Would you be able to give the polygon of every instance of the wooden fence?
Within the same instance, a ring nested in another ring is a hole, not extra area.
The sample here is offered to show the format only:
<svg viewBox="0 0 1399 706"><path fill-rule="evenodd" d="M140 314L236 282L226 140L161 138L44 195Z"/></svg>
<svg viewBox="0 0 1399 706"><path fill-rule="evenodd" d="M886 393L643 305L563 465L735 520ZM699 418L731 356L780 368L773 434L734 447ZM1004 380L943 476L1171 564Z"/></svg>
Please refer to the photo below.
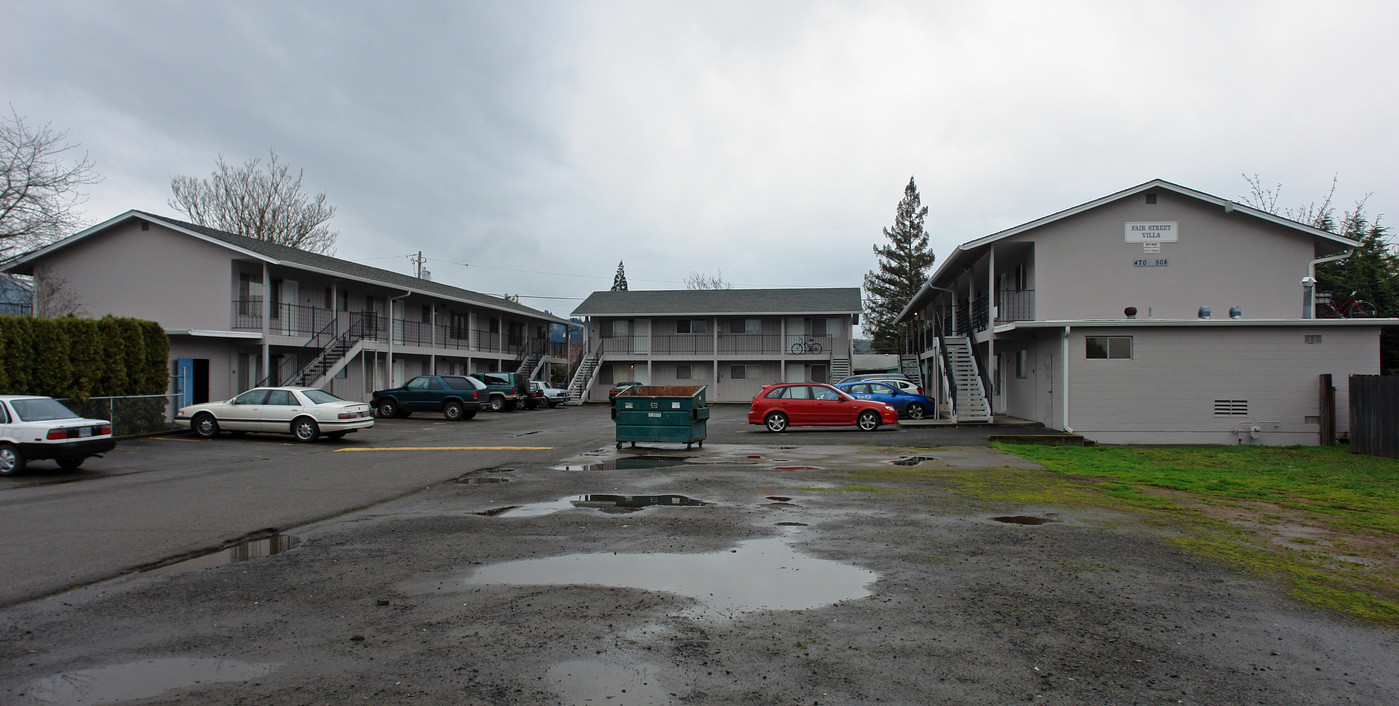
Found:
<svg viewBox="0 0 1399 706"><path fill-rule="evenodd" d="M1350 442L1352 452L1385 457L1399 458L1399 376L1382 376L1356 375L1349 378Z"/></svg>

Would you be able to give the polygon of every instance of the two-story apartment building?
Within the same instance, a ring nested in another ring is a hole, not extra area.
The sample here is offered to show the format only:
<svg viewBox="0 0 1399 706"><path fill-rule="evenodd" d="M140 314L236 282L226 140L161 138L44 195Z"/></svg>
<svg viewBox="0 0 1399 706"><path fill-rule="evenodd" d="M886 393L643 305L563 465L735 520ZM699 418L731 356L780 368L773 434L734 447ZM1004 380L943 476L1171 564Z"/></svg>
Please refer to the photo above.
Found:
<svg viewBox="0 0 1399 706"><path fill-rule="evenodd" d="M766 384L787 381L829 381L848 375L853 347L852 333L862 307L859 288L821 288L813 289L739 289L593 292L572 314L586 319L583 360L569 391L584 400L606 400L606 390L616 382L632 380L655 385L707 385L710 402L748 402Z"/></svg>
<svg viewBox="0 0 1399 706"><path fill-rule="evenodd" d="M1320 420L1320 375L1330 374L1336 388L1336 427L1343 433L1347 428L1347 376L1379 373L1379 329L1395 320L1315 318L1312 300L1316 264L1348 254L1357 244L1340 236L1158 179L961 245L943 260L929 282L900 315L915 331L913 348L928 387L936 390L961 419L988 419L992 413L1025 418L1106 443L1317 444ZM1329 291L1324 281L1314 291Z"/></svg>
<svg viewBox="0 0 1399 706"><path fill-rule="evenodd" d="M131 316L160 322L170 337L174 391L182 393L181 404L226 398L258 384L301 384L319 387L345 398L367 400L373 390L395 385L416 374L516 370L535 375L551 363L567 363L565 345L550 341L551 326L569 326L567 321L509 300L138 211L129 211L20 259L7 269L63 291L64 299L87 315Z"/></svg>

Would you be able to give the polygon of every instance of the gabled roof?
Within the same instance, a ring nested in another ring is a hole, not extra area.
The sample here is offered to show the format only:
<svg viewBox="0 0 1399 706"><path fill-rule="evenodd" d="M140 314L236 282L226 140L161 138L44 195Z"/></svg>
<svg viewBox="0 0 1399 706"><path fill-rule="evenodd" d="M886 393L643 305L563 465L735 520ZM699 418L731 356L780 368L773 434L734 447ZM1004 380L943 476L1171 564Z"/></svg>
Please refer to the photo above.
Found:
<svg viewBox="0 0 1399 706"><path fill-rule="evenodd" d="M898 320L903 320L914 309L923 305L930 296L930 291L936 285L946 286L946 280L961 274L965 261L978 259L983 250L997 242L1094 209L1146 191L1165 190L1221 207L1227 213L1236 212L1291 229L1333 245L1335 252L1359 246L1357 242L1317 228L1270 213L1160 179L1156 179L1119 192L989 235L963 243L945 258L929 280L899 315Z"/></svg>
<svg viewBox="0 0 1399 706"><path fill-rule="evenodd" d="M752 315L761 316L827 314L858 314L862 309L860 288L814 288L810 289L735 289L701 290L601 291L593 293L573 311L573 316L657 316L680 315Z"/></svg>
<svg viewBox="0 0 1399 706"><path fill-rule="evenodd" d="M4 269L10 272L31 273L33 263L86 238L132 219L145 220L267 263L445 299L568 325L568 320L505 299L345 260L272 243L137 210L131 210L16 260Z"/></svg>

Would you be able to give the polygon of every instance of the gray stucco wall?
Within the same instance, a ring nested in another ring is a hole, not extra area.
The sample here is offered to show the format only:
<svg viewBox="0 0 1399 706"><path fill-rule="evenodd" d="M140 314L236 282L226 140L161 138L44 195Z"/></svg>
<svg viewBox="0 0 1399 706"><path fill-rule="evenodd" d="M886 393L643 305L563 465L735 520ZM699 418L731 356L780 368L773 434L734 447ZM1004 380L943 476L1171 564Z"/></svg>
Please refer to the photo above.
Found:
<svg viewBox="0 0 1399 706"><path fill-rule="evenodd" d="M1015 253L1017 244L1034 243L1030 281L1037 320L1091 319L1122 319L1124 307L1135 306L1141 318L1194 319L1201 304L1211 307L1214 318L1226 318L1230 306L1240 306L1246 319L1302 318L1302 279L1315 250L1311 236L1161 189L1156 204L1148 205L1141 193L1006 239L996 247ZM1124 243L1124 225L1129 222L1179 221L1179 243L1161 243L1160 254L1144 254L1142 243ZM1165 267L1135 267L1134 260L1164 258L1169 262ZM1006 271L1022 256L997 259L997 271ZM977 289L984 292L985 284L978 280Z"/></svg>
<svg viewBox="0 0 1399 706"><path fill-rule="evenodd" d="M1319 374L1330 373L1337 391L1337 428L1341 433L1348 429L1347 376L1379 373L1378 328L1212 326L1208 327L1073 328L1069 338L1069 427L1088 438L1105 443L1235 444L1240 442L1272 445L1317 444L1318 425L1306 418L1318 415ZM1086 359L1086 336L1132 336L1133 358L1126 360ZM1216 416L1214 400L1247 401L1247 415ZM1234 431L1260 427L1258 440ZM1321 335L1321 343L1305 343L1307 335ZM1052 345L1041 344L1041 354ZM1045 406L1037 391L1038 406ZM1057 419L1051 426L1063 428Z"/></svg>
<svg viewBox="0 0 1399 706"><path fill-rule="evenodd" d="M153 320L168 328L228 330L231 324L233 271L231 251L155 225L143 232L134 220L93 235L64 249L61 255L39 263L35 271L63 277L65 288L78 296L85 315L96 318L108 314Z"/></svg>

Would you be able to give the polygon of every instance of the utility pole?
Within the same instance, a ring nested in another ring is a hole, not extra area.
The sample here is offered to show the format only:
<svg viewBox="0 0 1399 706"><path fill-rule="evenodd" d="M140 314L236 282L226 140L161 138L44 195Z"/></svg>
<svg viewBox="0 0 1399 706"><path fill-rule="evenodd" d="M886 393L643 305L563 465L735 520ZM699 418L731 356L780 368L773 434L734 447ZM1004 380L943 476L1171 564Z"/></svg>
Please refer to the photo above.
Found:
<svg viewBox="0 0 1399 706"><path fill-rule="evenodd" d="M409 256L410 262L415 263L416 273L416 277L422 279L423 267L426 261L422 251L420 251L414 256Z"/></svg>

